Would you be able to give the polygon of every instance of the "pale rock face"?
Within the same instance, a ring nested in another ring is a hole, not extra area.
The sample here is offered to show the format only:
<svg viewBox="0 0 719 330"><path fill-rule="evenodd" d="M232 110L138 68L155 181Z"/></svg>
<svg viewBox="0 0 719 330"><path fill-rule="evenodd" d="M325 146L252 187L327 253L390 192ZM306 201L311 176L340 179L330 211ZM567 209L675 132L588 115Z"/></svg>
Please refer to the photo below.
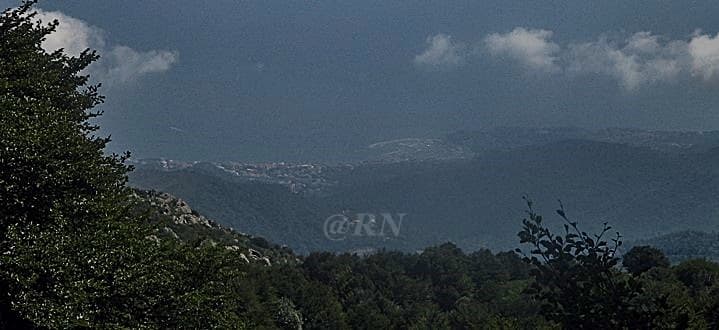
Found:
<svg viewBox="0 0 719 330"><path fill-rule="evenodd" d="M177 199L175 202L176 206L180 212L181 211L184 214L191 214L192 212L191 208L183 201L181 199Z"/></svg>
<svg viewBox="0 0 719 330"><path fill-rule="evenodd" d="M271 260L267 257L263 257L259 251L253 249L249 249L250 259L244 253L239 253L239 258L243 261L247 263L251 262L250 260L261 262L267 266L271 266ZM232 251L239 251L241 248L238 246L233 245L231 246L226 246L225 249Z"/></svg>
<svg viewBox="0 0 719 330"><path fill-rule="evenodd" d="M237 234L244 235L233 230L223 228L203 216L192 210L190 206L181 199L167 193L157 192L151 192L146 198L151 206L159 210L161 214L170 217L167 219L174 224L167 224L154 230L155 234L147 236L146 239L150 240L158 244L164 239L171 239L180 240L184 239L174 230L183 226L195 226L199 225L214 230L227 231ZM236 252L241 261L248 263L255 263L270 266L272 265L272 261L269 256L265 256L262 251L246 247L241 240L236 237L231 240L230 246L212 239L206 239L201 242L201 246L222 246L229 251ZM136 197L140 198L140 195L136 193ZM176 225L181 225L174 229ZM245 250L246 248L246 252L239 252ZM297 258L296 262L300 262Z"/></svg>
<svg viewBox="0 0 719 330"><path fill-rule="evenodd" d="M250 257L254 260L258 260L262 258L262 254L258 251L253 249L249 249L249 253Z"/></svg>
<svg viewBox="0 0 719 330"><path fill-rule="evenodd" d="M186 202L167 193L162 193L157 196L157 202L153 201L153 205L158 203L163 209L163 213L172 216L174 221L176 224L191 225L199 224L208 227L212 227L212 225L208 219L194 212Z"/></svg>
<svg viewBox="0 0 719 330"><path fill-rule="evenodd" d="M179 240L180 238L171 228L167 227L163 227L162 229L163 233L164 233L174 238Z"/></svg>

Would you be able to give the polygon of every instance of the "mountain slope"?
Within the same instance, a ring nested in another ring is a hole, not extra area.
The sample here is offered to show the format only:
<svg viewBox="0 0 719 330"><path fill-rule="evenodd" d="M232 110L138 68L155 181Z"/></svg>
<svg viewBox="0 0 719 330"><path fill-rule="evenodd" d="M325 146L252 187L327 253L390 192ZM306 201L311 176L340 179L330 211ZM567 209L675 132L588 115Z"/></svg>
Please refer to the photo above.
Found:
<svg viewBox="0 0 719 330"><path fill-rule="evenodd" d="M681 152L628 144L574 139L492 151L483 150L473 159L368 163L354 166L324 167L303 180L308 183L319 182L312 190L293 190L288 182L296 182L298 167L284 166L275 176L286 181L248 181L208 163L170 168L140 167L131 176L131 183L139 187L170 192L187 200L201 211L224 225L263 236L303 253L314 250L339 250L386 247L413 251L429 245L450 241L470 250L481 248L506 249L514 247L524 211L523 195L532 198L542 214L551 215L562 199L570 217L582 223L589 230L597 230L607 221L630 240L657 236L681 230L719 230L716 217L719 212L719 174L714 165L718 159L716 149L693 149ZM338 213L345 214L372 213L406 214L397 237L351 237L340 242L329 240L323 233L325 218ZM694 145L711 145L710 139ZM562 131L551 134L561 136Z"/></svg>
<svg viewBox="0 0 719 330"><path fill-rule="evenodd" d="M136 203L132 212L148 221L154 233L146 238L157 241L166 239L175 240L181 243L196 247L210 245L223 247L228 250L236 252L238 257L248 263L260 263L268 265L275 263L294 263L299 262L290 249L273 244L260 237L239 233L233 230L222 226L195 211L184 201L167 193L151 191L135 190L133 196Z"/></svg>
<svg viewBox="0 0 719 330"><path fill-rule="evenodd" d="M499 127L493 129L478 131L459 131L447 135L445 139L448 143L469 149L477 152L503 150L554 143L566 140L583 140L621 144L637 147L644 147L654 150L669 152L702 152L710 149L719 146L719 131L653 131L637 129L617 128L609 128L592 130L573 127L541 128L511 127Z"/></svg>
<svg viewBox="0 0 719 330"><path fill-rule="evenodd" d="M715 232L710 233L697 231L682 231L665 235L629 242L625 248L627 251L633 246L648 245L653 246L663 251L671 261L675 263L690 259L703 258L719 261L719 234Z"/></svg>
<svg viewBox="0 0 719 330"><path fill-rule="evenodd" d="M338 181L343 182L331 199L343 207L362 209L385 209L408 213L407 235L418 241L450 239L465 247L476 248L483 246L508 248L513 242L523 214L522 196L526 194L537 201L544 214L550 214L558 206L557 199L561 199L567 207L570 215L591 229L607 221L623 233L633 237L651 236L681 229L713 229L717 224L713 216L719 208L719 187L717 177L704 171L690 156L616 144L576 140L484 154L474 161L373 166L354 170Z"/></svg>

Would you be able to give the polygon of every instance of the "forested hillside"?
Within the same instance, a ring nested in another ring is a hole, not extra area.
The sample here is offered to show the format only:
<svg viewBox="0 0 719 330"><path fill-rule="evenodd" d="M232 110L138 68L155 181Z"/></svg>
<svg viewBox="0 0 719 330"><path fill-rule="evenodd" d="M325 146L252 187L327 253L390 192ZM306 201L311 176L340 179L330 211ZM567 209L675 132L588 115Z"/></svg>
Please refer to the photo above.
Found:
<svg viewBox="0 0 719 330"><path fill-rule="evenodd" d="M663 251L672 262L679 262L691 259L700 258L704 258L715 261L719 261L719 235L715 232L710 233L706 232L692 231L682 231L665 235L640 240L630 243L630 246L648 245L653 246Z"/></svg>
<svg viewBox="0 0 719 330"><path fill-rule="evenodd" d="M560 198L573 216L583 219L586 228L599 229L606 220L626 234L628 240L638 240L684 230L710 231L719 229L716 215L719 210L719 173L712 167L715 162L713 149L694 152L673 152L623 144L582 140L566 140L557 142L480 153L473 159L365 164L331 168L315 175L325 183L317 193L292 192L287 185L265 185L240 179L235 175L220 171L206 171L212 164L175 169L140 168L129 177L132 185L171 192L186 199L221 223L243 231L254 232L303 252L310 250L385 247L414 251L428 245L451 241L466 249L488 248L505 250L513 247L518 217L522 215L520 198L527 193L550 212ZM336 243L323 238L322 223L327 217L346 210L353 212L390 212L407 214L399 237L383 240ZM282 202L267 208L271 200Z"/></svg>
<svg viewBox="0 0 719 330"><path fill-rule="evenodd" d="M322 250L326 240L322 234L323 222L327 212L320 206L301 196L293 194L284 187L277 185L257 183L243 183L229 181L197 171L174 171L170 172L148 171L141 171L131 175L137 187L168 192L181 197L189 202L201 212L227 226L243 232L263 236L275 242L287 245L298 251L303 252ZM329 245L324 249L331 249Z"/></svg>

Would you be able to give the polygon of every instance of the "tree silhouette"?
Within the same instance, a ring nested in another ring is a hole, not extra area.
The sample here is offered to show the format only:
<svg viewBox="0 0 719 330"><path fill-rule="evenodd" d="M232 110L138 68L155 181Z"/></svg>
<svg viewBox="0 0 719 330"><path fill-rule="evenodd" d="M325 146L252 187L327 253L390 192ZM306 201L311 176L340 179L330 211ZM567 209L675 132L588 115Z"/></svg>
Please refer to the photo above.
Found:
<svg viewBox="0 0 719 330"><path fill-rule="evenodd" d="M635 246L622 257L622 264L628 271L634 275L639 275L655 267L661 267L665 268L670 266L669 260L663 252L656 248L649 246Z"/></svg>
<svg viewBox="0 0 719 330"><path fill-rule="evenodd" d="M619 258L615 255L622 242L619 232L609 243L603 238L612 228L606 224L599 234L592 235L580 230L576 222L570 221L562 204L556 212L564 222L564 235L555 235L543 224L543 218L534 211L532 201L526 198L528 217L523 220L523 228L518 234L521 243L526 243L531 247L528 256L520 249L515 250L524 256L524 260L535 268L530 272L535 280L527 291L542 303L542 312L548 319L558 322L566 328L615 329L616 328L651 329L661 325L655 324L667 307L662 298L646 302L641 299L642 289L641 284L633 278L617 269Z"/></svg>

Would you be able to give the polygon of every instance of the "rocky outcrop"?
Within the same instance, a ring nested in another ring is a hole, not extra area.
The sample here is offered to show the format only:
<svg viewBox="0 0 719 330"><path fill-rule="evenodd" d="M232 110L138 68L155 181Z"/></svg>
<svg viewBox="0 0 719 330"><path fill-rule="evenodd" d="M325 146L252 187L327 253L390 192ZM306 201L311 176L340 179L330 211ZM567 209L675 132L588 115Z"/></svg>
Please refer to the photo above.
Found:
<svg viewBox="0 0 719 330"><path fill-rule="evenodd" d="M160 208L163 214L171 216L175 224L192 225L201 225L207 227L214 227L212 222L203 216L191 209L185 201L166 193L158 193L151 196L154 198L150 201L150 205Z"/></svg>
<svg viewBox="0 0 719 330"><path fill-rule="evenodd" d="M161 230L161 231L163 234L178 240L180 239L179 235L176 234L171 228L167 227L163 227Z"/></svg>
<svg viewBox="0 0 719 330"><path fill-rule="evenodd" d="M243 262L270 266L274 263L300 263L299 259L288 249L283 249L264 240L259 243L259 238L240 233L231 229L223 227L199 214L181 199L167 193L151 191L136 190L134 195L139 200L137 214L149 221L151 226L155 228L153 233L145 238L159 244L164 240L174 240L184 244L189 244L197 248L223 248L232 253L236 253L238 258Z"/></svg>

